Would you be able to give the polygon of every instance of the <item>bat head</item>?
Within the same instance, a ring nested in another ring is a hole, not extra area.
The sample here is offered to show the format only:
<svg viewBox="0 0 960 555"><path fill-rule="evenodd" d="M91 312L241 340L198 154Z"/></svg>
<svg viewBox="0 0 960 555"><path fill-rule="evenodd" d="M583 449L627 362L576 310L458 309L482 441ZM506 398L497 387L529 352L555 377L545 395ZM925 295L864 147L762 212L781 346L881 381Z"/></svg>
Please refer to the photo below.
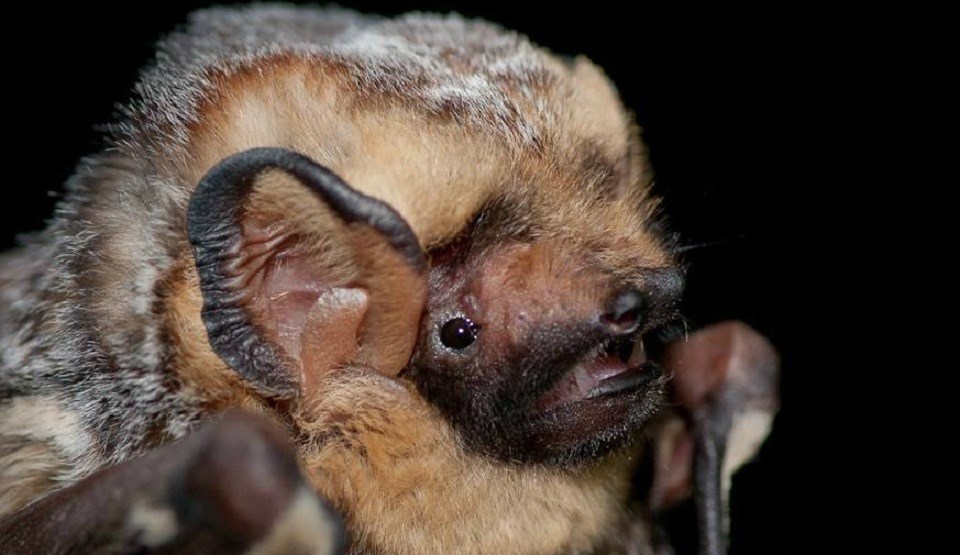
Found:
<svg viewBox="0 0 960 555"><path fill-rule="evenodd" d="M675 306L682 288L682 272L657 224L656 200L649 196L650 178L637 132L608 81L592 63L557 59L512 36L504 39L531 63L504 72L477 53L489 51L488 37L464 35L479 43L463 49L462 59L445 60L458 80L481 74L490 90L467 103L455 101L466 92L442 82L406 93L378 89L379 81L357 90L355 80L369 78L364 65L342 80L325 59L281 59L221 78L219 100L194 143L194 167L211 168L193 194L188 221L204 303L204 322L214 351L262 394L274 398L309 397L320 377L339 368L360 364L411 384L457 428L468 448L509 461L564 462L594 458L621 444L657 411L664 382L656 358L667 326L678 321ZM438 95L451 97L432 112L422 103ZM277 145L283 148L245 150L256 145ZM392 72L416 72L416 67L392 68Z"/></svg>

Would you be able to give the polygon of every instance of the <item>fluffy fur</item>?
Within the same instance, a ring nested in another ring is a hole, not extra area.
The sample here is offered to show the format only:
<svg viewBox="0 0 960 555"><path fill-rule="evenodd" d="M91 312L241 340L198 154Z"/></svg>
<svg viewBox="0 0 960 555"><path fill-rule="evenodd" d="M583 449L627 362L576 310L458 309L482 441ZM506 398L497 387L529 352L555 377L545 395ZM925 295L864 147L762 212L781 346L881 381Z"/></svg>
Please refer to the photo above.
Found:
<svg viewBox="0 0 960 555"><path fill-rule="evenodd" d="M564 61L493 25L452 16L412 15L393 20L364 17L348 11L271 7L198 11L185 29L161 42L156 64L144 74L122 120L112 128L110 148L81 163L49 228L0 260L0 477L0 516L95 470L185 435L209 413L239 405L274 416L299 437L306 472L347 516L357 552L586 552L608 532L618 516L629 465L617 456L593 467L571 471L493 462L467 452L449 425L414 392L390 380L345 371L331 380L291 419L274 412L210 351L199 315L200 299L185 230L185 206L198 179L224 156L255 146L281 146L300 151L332 169L357 189L391 204L409 223L427 250L450 242L482 208L496 202L519 207L502 229L563 240L590 252L625 280L636 280L635 268L671 265L672 258L650 226L655 205L647 197L648 174L636 131L604 75L587 60ZM261 215L282 214L316 242L329 241L316 215L325 209L297 188L280 186L261 192L251 208Z"/></svg>
<svg viewBox="0 0 960 555"><path fill-rule="evenodd" d="M302 437L305 471L344 515L355 541L364 546L374 546L386 553L589 553L600 537L610 534L622 510L621 505L629 488L622 455L575 471L500 463L466 452L453 429L415 391L373 373L356 371L333 377L321 385L317 404L296 419Z"/></svg>

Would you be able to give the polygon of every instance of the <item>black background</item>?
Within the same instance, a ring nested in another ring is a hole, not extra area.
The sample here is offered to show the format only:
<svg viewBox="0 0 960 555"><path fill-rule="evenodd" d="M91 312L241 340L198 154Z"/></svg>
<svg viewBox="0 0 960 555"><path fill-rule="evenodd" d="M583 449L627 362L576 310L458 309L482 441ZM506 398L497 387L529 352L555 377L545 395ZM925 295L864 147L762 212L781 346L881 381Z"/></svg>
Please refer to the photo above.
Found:
<svg viewBox="0 0 960 555"><path fill-rule="evenodd" d="M487 18L528 34L534 41L565 54L585 54L607 70L643 129L671 225L688 245L707 244L688 253L690 268L687 313L696 325L732 318L744 320L769 336L783 356L782 411L757 461L743 470L733 484L733 553L775 553L796 548L791 508L804 496L806 470L797 468L793 446L808 406L817 404L817 382L806 377L812 368L806 314L815 309L804 290L807 250L794 238L799 225L817 225L810 215L796 217L816 151L805 141L815 122L810 96L825 80L808 72L809 54L817 47L818 36L804 25L806 13L768 14L725 7L667 10L652 5L632 7L628 17L613 2L593 1L575 10L536 11L482 2L400 2L344 1L347 7L390 14L411 10L450 11ZM7 44L4 72L10 99L5 119L7 135L20 146L7 150L5 184L10 198L0 210L0 241L5 249L14 244L16 233L39 229L50 214L61 186L80 156L97 151L101 144L95 126L112 121L116 103L126 99L141 67L150 60L155 39L177 26L199 2L167 2L127 13L104 7L53 9L42 5L23 6L18 21L7 20L31 37L27 44ZM30 45L40 43L52 54L37 54Z"/></svg>

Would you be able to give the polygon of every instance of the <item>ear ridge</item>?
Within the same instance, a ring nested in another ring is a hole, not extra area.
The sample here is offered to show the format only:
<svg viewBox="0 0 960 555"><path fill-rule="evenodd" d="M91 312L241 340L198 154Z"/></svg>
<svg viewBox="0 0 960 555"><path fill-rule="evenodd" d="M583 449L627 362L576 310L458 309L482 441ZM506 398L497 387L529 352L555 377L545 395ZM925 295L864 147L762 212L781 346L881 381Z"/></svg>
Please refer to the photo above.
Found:
<svg viewBox="0 0 960 555"><path fill-rule="evenodd" d="M357 264L361 268L360 287L370 295L370 307L377 310L359 312L368 316L360 327L375 341L363 351L371 354L388 343L378 339L378 326L419 317L425 297L425 258L415 235L403 218L389 205L353 189L335 174L305 156L283 148L255 148L224 158L201 179L191 199L187 215L188 237L193 248L203 301L202 316L212 350L261 394L269 398L286 399L295 397L300 389L300 371L294 359L303 353L289 353L262 330L250 313L249 275L242 266L252 258L246 249L244 233L245 205L259 177L267 170L279 170L294 178L314 194L347 228L345 242L349 243ZM388 357L366 355L373 362L388 360L392 366L387 372L397 372L396 364L404 349L412 352L413 340L407 345L391 345ZM391 301L391 288L396 286L414 289L401 302ZM400 275L403 279L397 285L381 278L380 273Z"/></svg>

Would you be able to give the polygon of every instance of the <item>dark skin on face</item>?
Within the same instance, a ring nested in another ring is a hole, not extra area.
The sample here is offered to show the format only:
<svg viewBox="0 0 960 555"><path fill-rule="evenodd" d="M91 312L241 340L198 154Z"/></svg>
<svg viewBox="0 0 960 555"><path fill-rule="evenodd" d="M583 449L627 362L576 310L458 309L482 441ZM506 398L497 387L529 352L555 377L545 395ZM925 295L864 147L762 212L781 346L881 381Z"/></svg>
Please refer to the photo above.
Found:
<svg viewBox="0 0 960 555"><path fill-rule="evenodd" d="M673 308L682 280L677 269L651 271L650 287L639 289L615 280L595 262L564 247L563 242L546 240L526 242L506 239L481 249L470 246L477 241L464 241L432 254L429 301L420 328L419 342L405 376L460 429L469 448L506 460L568 464L595 458L623 444L656 413L662 401L664 381L653 353L666 327L677 320Z"/></svg>

